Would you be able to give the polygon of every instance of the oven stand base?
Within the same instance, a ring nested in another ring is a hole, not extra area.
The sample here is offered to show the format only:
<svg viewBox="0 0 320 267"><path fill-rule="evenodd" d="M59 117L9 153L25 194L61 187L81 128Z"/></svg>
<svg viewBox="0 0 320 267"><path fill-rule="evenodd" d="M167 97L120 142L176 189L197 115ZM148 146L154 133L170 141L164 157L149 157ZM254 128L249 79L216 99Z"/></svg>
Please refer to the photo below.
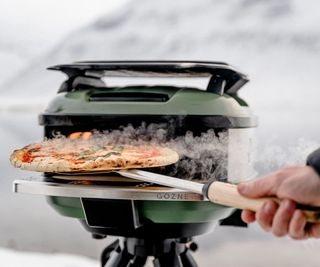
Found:
<svg viewBox="0 0 320 267"><path fill-rule="evenodd" d="M154 257L153 263L154 267L196 267L198 266L191 254L190 250L195 251L198 246L189 239L184 238L178 239L152 240L132 238L125 238L122 247L119 242L121 241L117 240L104 249L101 256L101 267L144 267L149 256Z"/></svg>

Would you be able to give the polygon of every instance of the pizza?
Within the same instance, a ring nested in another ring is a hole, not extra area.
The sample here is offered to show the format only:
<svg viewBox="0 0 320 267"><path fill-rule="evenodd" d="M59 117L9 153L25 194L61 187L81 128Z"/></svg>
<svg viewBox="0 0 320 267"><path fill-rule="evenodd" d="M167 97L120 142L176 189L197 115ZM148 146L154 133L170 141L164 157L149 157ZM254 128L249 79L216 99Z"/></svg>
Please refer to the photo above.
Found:
<svg viewBox="0 0 320 267"><path fill-rule="evenodd" d="M83 140L74 140L70 139L58 140L53 141L49 140L38 143L31 144L21 149L16 150L11 154L10 161L15 167L26 170L42 172L84 172L107 171L123 169L156 167L168 165L177 162L179 158L178 154L173 150L165 147L150 145L115 145L96 143Z"/></svg>

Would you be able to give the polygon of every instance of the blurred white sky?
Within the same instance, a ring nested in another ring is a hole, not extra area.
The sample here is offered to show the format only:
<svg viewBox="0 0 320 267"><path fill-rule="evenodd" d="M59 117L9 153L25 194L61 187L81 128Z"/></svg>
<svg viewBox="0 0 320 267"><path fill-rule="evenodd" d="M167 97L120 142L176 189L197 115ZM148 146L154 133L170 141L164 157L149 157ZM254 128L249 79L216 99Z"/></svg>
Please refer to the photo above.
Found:
<svg viewBox="0 0 320 267"><path fill-rule="evenodd" d="M40 47L53 45L66 35L71 31L87 24L101 15L106 14L115 10L125 4L129 0L92 0L88 1L82 0L69 0L65 1L47 0L0 0L0 7L1 12L0 21L0 45L12 45L16 42L23 42L19 45L39 45Z"/></svg>
<svg viewBox="0 0 320 267"><path fill-rule="evenodd" d="M44 55L52 49L71 32L87 25L101 16L115 12L130 0L92 0L88 1L82 0L69 0L65 1L47 0L0 0L0 9L1 13L0 20L0 84L13 77L15 77L18 72L23 70L38 58Z"/></svg>

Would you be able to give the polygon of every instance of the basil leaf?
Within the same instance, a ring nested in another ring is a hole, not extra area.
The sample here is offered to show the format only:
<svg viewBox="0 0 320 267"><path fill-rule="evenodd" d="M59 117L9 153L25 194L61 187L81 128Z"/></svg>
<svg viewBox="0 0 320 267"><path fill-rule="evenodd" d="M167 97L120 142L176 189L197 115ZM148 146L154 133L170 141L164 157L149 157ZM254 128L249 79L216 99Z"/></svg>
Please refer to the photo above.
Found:
<svg viewBox="0 0 320 267"><path fill-rule="evenodd" d="M124 148L123 146L115 146L111 148L113 149L111 150L122 153Z"/></svg>

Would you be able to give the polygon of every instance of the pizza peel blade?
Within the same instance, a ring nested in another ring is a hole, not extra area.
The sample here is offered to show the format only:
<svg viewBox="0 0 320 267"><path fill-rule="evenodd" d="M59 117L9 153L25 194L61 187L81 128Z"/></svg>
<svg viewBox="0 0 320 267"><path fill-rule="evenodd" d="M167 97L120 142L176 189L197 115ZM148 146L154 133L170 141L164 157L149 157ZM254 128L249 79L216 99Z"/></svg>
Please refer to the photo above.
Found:
<svg viewBox="0 0 320 267"><path fill-rule="evenodd" d="M238 193L237 186L233 184L216 181L210 182L204 184L163 175L136 169L126 170L114 171L117 173L126 177L175 188L185 190L203 195L210 201L214 203L230 207L247 210L258 211L266 201L271 200L279 203L283 200L273 197L258 198L254 199L244 197ZM316 207L297 205L297 208L301 210L305 215L308 222L313 223L320 223L320 209Z"/></svg>

